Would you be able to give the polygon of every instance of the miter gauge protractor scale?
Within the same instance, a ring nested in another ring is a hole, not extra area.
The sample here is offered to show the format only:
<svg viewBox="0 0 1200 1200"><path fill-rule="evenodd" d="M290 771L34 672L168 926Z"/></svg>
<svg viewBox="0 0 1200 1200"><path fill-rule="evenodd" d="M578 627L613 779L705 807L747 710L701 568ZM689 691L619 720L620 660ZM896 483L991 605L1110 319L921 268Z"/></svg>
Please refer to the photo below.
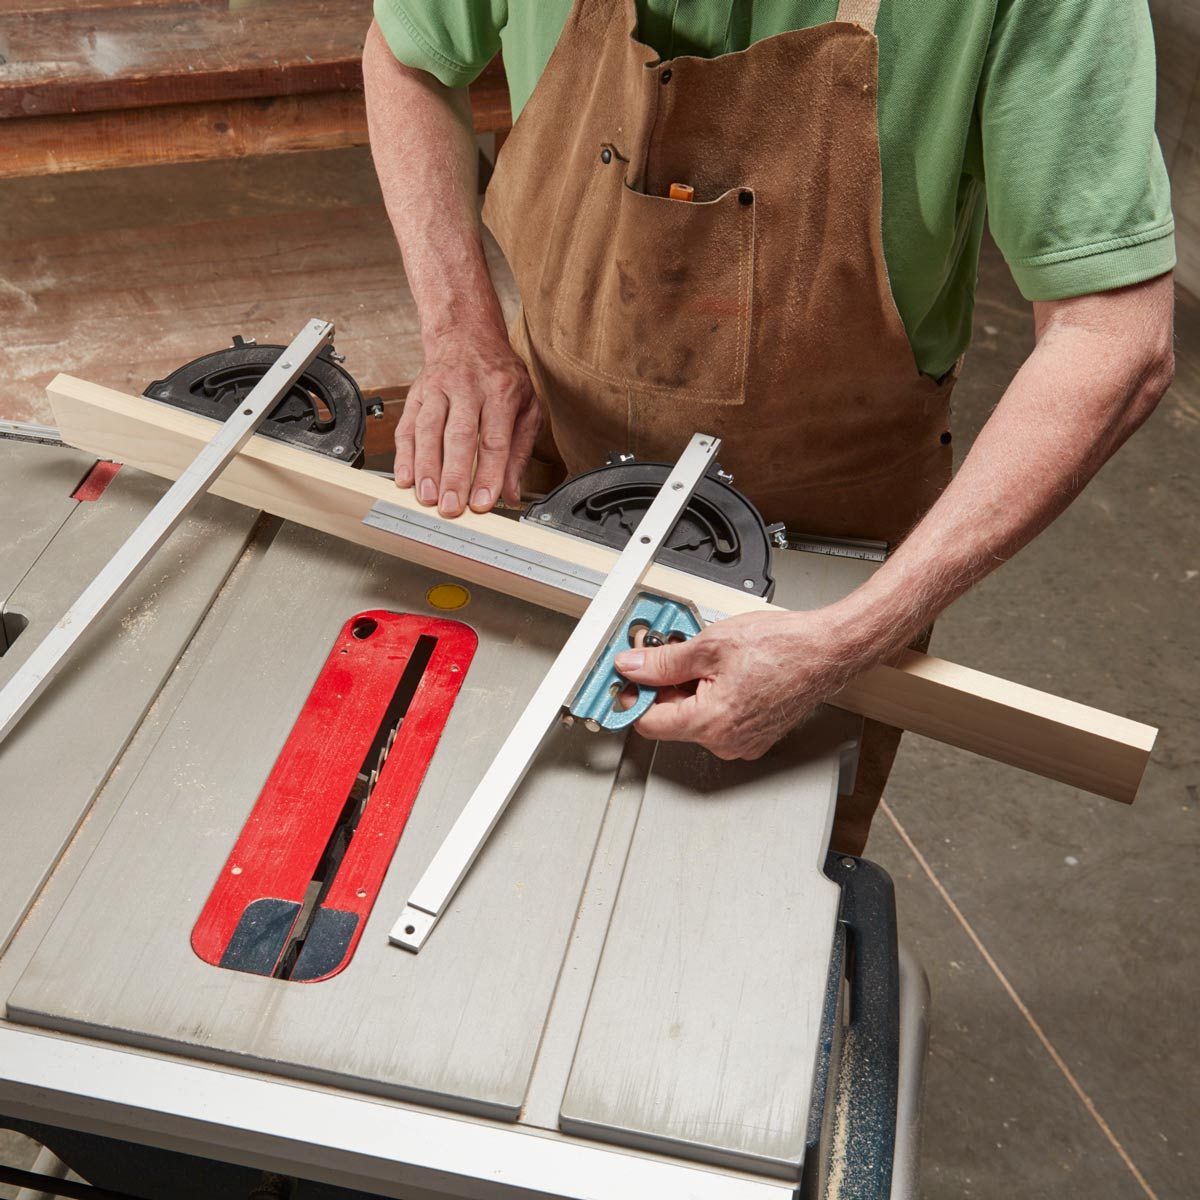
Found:
<svg viewBox="0 0 1200 1200"><path fill-rule="evenodd" d="M772 546L786 545L782 526L769 528L716 462L720 439L697 432L675 465L637 463L628 455L613 456L606 467L577 476L528 509L521 519L622 550L607 576L560 559L519 548L503 540L456 528L453 522L384 502L376 503L365 520L370 525L520 576L539 578L588 598L591 602L417 884L390 935L392 943L417 952L445 910L556 723L580 720L591 731L627 729L655 701L654 689L638 685L634 695L614 664L617 654L635 644L654 645L695 636L705 624L726 614L698 609L684 598L648 592L641 583L652 562L659 562L768 599L773 591L770 563Z"/></svg>
<svg viewBox="0 0 1200 1200"><path fill-rule="evenodd" d="M341 366L345 359L334 351L331 339L279 396L256 432L358 467L363 461L366 406L354 378ZM178 368L164 379L151 382L142 393L148 397L223 423L232 417L286 348L234 335L231 346L200 357Z"/></svg>

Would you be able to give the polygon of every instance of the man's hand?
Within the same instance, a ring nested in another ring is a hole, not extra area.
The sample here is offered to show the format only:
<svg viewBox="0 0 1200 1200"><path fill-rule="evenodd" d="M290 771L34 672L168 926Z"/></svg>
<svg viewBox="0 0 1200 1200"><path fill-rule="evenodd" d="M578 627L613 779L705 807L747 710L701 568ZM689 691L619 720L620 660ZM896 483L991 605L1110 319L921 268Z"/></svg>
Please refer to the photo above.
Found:
<svg viewBox="0 0 1200 1200"><path fill-rule="evenodd" d="M661 688L655 702L634 727L647 738L699 743L720 759L756 759L842 687L850 676L867 665L858 647L850 648L827 611L753 613L722 619L687 641L625 652L616 658L617 669L630 681ZM680 687L695 682L695 689Z"/></svg>
<svg viewBox="0 0 1200 1200"><path fill-rule="evenodd" d="M409 392L397 432L396 481L400 487L415 486L419 501L457 517L468 504L477 511L488 511L502 494L514 504L519 498L519 481L538 432L540 413L527 372L508 342L504 316L489 273L478 213L478 156L467 89L447 87L429 73L403 65L393 56L377 24L371 24L363 51L363 71L372 151L386 206L402 251L407 278L417 304L425 364Z"/></svg>
<svg viewBox="0 0 1200 1200"><path fill-rule="evenodd" d="M486 326L469 332L443 335L432 348L408 394L396 434L395 482L402 487L414 486L420 503L438 506L443 516L458 516L467 504L477 512L489 511L501 495L512 505L520 500L520 477L530 457L541 425L540 408L525 368L504 337Z"/></svg>

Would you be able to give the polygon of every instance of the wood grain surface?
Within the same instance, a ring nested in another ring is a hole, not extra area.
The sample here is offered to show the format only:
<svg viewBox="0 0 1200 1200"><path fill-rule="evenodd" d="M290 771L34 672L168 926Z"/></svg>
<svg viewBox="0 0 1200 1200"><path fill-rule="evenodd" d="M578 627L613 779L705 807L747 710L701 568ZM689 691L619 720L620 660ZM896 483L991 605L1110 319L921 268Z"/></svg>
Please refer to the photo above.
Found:
<svg viewBox="0 0 1200 1200"><path fill-rule="evenodd" d="M228 346L234 333L284 345L307 319L318 315L337 322L339 350L364 393L386 389L389 400L418 373L423 359L416 310L366 148L56 176L53 180L31 178L0 181L0 316L6 331L0 342L0 418L51 422L45 387L57 371L66 371L127 392L138 392L194 357ZM486 253L507 318L512 319L518 303L511 275L491 237L485 237Z"/></svg>
<svg viewBox="0 0 1200 1200"><path fill-rule="evenodd" d="M895 666L880 666L860 677L833 701L842 707L1116 800L1133 802L1157 731L1141 723L924 655L909 653ZM402 539L361 524L377 499L426 513L410 491L398 489L391 482L265 438L253 439L212 486L215 493L237 501L557 610L578 615L584 605L580 598L533 579L504 574L493 567ZM212 436L213 426L202 418L60 374L47 389L58 426L68 444L174 478ZM616 555L606 548L488 514L466 513L458 519L462 528L481 532L607 573ZM764 600L655 564L646 575L646 588L728 614L771 609Z"/></svg>
<svg viewBox="0 0 1200 1200"><path fill-rule="evenodd" d="M361 50L371 18L371 0L272 0L245 7L181 0L177 3L25 8L0 14L0 33L6 61L0 67L0 117L32 116L346 89L362 89Z"/></svg>
<svg viewBox="0 0 1200 1200"><path fill-rule="evenodd" d="M235 99L216 98L207 102L172 103L94 112L88 111L8 118L1 126L5 151L0 160L0 179L173 163L212 161L263 155L365 146L369 139L362 91L346 89ZM498 58L469 89L477 133L500 133L512 126L507 84Z"/></svg>

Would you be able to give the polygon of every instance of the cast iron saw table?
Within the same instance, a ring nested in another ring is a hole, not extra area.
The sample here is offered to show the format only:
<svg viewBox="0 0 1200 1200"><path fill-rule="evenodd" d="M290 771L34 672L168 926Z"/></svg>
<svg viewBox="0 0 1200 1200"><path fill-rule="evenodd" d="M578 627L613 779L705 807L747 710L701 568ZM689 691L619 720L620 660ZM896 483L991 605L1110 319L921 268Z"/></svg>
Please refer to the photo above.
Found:
<svg viewBox="0 0 1200 1200"><path fill-rule="evenodd" d="M553 735L420 956L390 946L387 927L572 625L568 618L208 496L175 532L4 744L0 761L0 1123L29 1131L95 1185L154 1200L248 1196L264 1170L292 1176L296 1199L342 1196L710 1200L913 1196L927 989L920 967L898 947L890 882L869 862L825 855L836 795L851 773L858 719L830 709L758 763L719 763L701 750L564 727ZM353 714L316 703L337 669L382 670L391 653L445 671L425 742L380 756L379 782L413 760L409 817L393 853L386 828L329 848L303 899L310 918L333 898L329 862L338 867L352 928L263 964L238 956L256 886L264 898L304 832L302 798L290 792L256 809L287 753L302 755L300 779L353 739ZM0 685L51 627L167 486L130 468L118 469L26 431L0 440ZM856 586L875 564L821 548L772 552L777 599L791 608L815 608ZM257 844L257 866L235 861ZM365 873L346 883L354 854Z"/></svg>

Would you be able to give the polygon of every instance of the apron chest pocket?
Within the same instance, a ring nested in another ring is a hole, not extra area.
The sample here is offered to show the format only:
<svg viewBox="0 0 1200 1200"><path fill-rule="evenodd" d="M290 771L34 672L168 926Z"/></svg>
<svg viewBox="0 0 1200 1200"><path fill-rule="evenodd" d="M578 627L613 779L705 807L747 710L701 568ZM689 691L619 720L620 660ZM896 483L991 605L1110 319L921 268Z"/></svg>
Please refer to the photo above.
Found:
<svg viewBox="0 0 1200 1200"><path fill-rule="evenodd" d="M748 189L733 189L706 203L680 201L636 192L624 183L625 163L614 154L596 161L565 250L552 316L551 345L556 352L590 375L634 390L727 405L743 404L752 312L754 247L754 196Z"/></svg>

